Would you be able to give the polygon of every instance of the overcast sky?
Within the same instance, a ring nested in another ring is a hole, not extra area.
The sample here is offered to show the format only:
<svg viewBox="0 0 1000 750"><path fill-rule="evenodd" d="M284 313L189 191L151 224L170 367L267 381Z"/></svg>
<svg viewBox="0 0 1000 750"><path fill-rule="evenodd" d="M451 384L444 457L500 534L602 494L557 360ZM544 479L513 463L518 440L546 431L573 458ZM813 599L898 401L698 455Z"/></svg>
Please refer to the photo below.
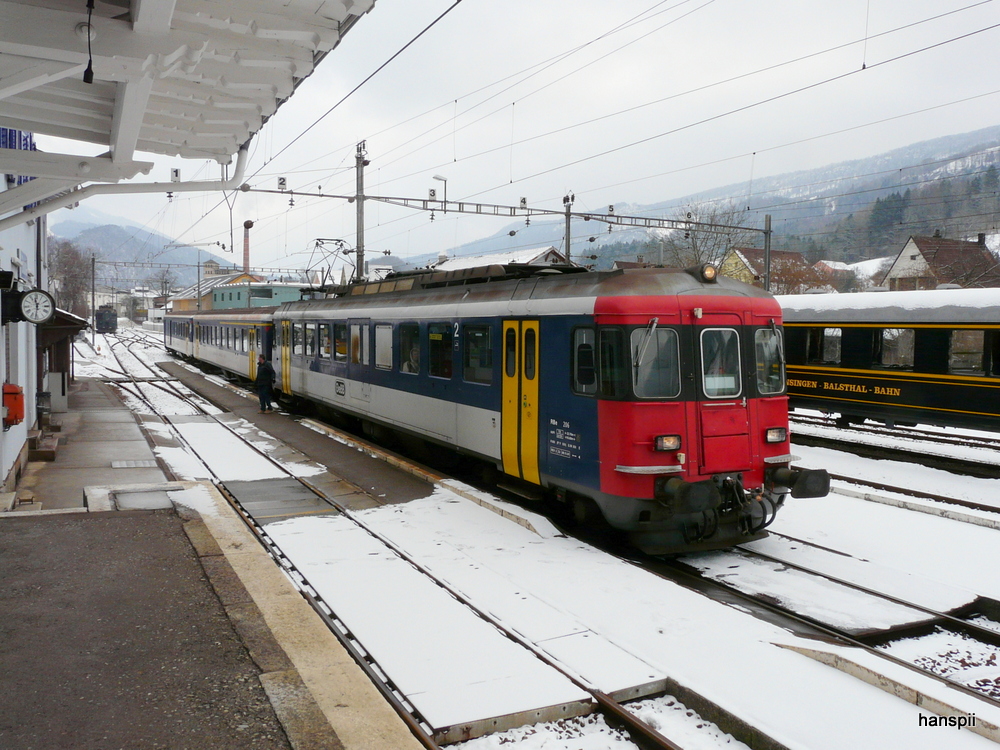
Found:
<svg viewBox="0 0 1000 750"><path fill-rule="evenodd" d="M522 196L533 207L561 210L563 194L575 192L577 211L604 211L608 204L645 204L674 199L710 188L866 156L926 139L1000 124L1000 27L998 0L842 0L838 3L785 0L622 0L616 4L591 0L464 0L411 47L323 119L330 108L449 7L453 0L379 0L255 138L247 180L253 187L275 189L279 175L295 190L353 194L355 144L364 139L371 163L366 172L366 193L422 198L446 176L448 199L516 205ZM291 268L319 262L311 241L319 236L355 242L355 207L341 200L295 197L237 193L231 217L237 249L242 247L242 223L252 218L252 265ZM385 250L402 257L443 250L493 233L511 220L420 213L367 202L366 247L370 256ZM179 196L169 203L163 195L95 198L87 204L186 242L230 242L230 210L218 193ZM148 179L168 180L170 167L181 165L184 179L218 179L218 164L138 154L157 163ZM51 141L39 138L42 149L58 150Z"/></svg>

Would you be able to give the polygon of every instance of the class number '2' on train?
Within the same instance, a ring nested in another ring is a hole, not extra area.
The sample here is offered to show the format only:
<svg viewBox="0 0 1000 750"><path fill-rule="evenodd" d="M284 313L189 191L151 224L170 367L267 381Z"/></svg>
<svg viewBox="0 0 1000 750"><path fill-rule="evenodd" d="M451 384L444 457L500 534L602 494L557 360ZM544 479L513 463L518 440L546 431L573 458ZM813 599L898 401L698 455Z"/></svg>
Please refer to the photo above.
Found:
<svg viewBox="0 0 1000 750"><path fill-rule="evenodd" d="M359 421L369 436L391 432L417 438L487 463L516 483L569 505L579 521L605 521L648 554L668 554L718 548L761 537L787 496L818 497L827 494L830 481L826 471L791 469L780 307L771 295L735 280L719 277L711 264L691 269L632 269L596 272L570 267L507 266L397 274L382 281L344 285L323 298L286 303L279 308L168 314L164 331L168 348L252 379L258 352L273 361L283 395L318 402Z"/></svg>

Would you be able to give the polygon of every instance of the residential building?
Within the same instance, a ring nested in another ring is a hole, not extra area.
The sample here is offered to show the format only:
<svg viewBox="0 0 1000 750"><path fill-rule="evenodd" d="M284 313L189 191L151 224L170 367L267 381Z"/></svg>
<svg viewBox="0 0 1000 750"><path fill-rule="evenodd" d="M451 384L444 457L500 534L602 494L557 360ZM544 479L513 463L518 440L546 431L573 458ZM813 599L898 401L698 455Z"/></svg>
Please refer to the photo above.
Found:
<svg viewBox="0 0 1000 750"><path fill-rule="evenodd" d="M997 259L987 247L985 234L979 234L976 242L943 238L938 231L932 236L911 236L879 282L891 291L933 289L945 283L967 288L1000 287L1000 266Z"/></svg>

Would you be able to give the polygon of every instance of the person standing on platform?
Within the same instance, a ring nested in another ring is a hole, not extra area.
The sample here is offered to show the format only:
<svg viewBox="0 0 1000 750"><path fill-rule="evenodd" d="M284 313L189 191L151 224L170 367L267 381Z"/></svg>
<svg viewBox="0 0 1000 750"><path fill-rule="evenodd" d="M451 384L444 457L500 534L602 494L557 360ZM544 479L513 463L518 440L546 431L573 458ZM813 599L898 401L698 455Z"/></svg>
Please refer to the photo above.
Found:
<svg viewBox="0 0 1000 750"><path fill-rule="evenodd" d="M265 358L263 354L258 356L258 364L255 382L260 404L260 413L273 412L273 404L272 391L273 385L276 379L276 375L272 365Z"/></svg>

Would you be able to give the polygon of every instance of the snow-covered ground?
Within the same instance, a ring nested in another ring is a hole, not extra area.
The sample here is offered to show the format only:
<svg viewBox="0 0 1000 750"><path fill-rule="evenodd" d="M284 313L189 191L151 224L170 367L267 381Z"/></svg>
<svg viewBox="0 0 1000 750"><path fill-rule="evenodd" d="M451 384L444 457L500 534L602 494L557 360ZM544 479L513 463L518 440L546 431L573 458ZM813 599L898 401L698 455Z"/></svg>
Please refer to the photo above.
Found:
<svg viewBox="0 0 1000 750"><path fill-rule="evenodd" d="M490 617L516 631L528 648L542 653L588 683L602 687L643 664L652 678L663 674L745 720L788 747L812 750L870 747L940 748L993 747L989 740L970 732L929 727L920 719L932 713L808 656L817 652L833 660L851 661L933 696L960 711L979 716L980 725L1000 725L1000 708L953 691L921 676L848 649L801 638L736 608L715 602L549 528L543 518L532 521L538 534L441 487L424 499L358 512L355 518ZM349 517L300 517L267 526L271 534L374 657L395 665L417 694L430 694L441 711L470 707L468 682L455 681L480 659L492 663L497 680L475 685L477 700L509 704L514 694L540 688L490 646L479 646L451 597L437 598L423 630L410 630L428 595L415 595L413 572L402 575L389 547L338 543L358 533ZM883 579L904 592L928 582L943 600L975 594L1000 598L1000 532L832 493L826 498L788 501L773 529L840 552L857 561L852 573L876 590ZM997 481L968 479L902 464L867 460L827 450L797 447L803 465L856 476L860 471L881 477L880 481L983 501L995 497ZM566 750L630 747L597 719L579 719L551 725L523 728L466 743L469 749ZM739 745L667 696L644 702L634 709L651 718L661 732L690 748L730 748ZM219 476L272 476L261 455L226 450L214 430L191 424L182 428ZM160 453L183 474L197 474L187 455ZM866 603L854 600L838 605L863 618L871 614ZM604 644L601 648L581 648L581 634ZM976 680L991 678L978 662ZM551 693L574 694L562 684Z"/></svg>

